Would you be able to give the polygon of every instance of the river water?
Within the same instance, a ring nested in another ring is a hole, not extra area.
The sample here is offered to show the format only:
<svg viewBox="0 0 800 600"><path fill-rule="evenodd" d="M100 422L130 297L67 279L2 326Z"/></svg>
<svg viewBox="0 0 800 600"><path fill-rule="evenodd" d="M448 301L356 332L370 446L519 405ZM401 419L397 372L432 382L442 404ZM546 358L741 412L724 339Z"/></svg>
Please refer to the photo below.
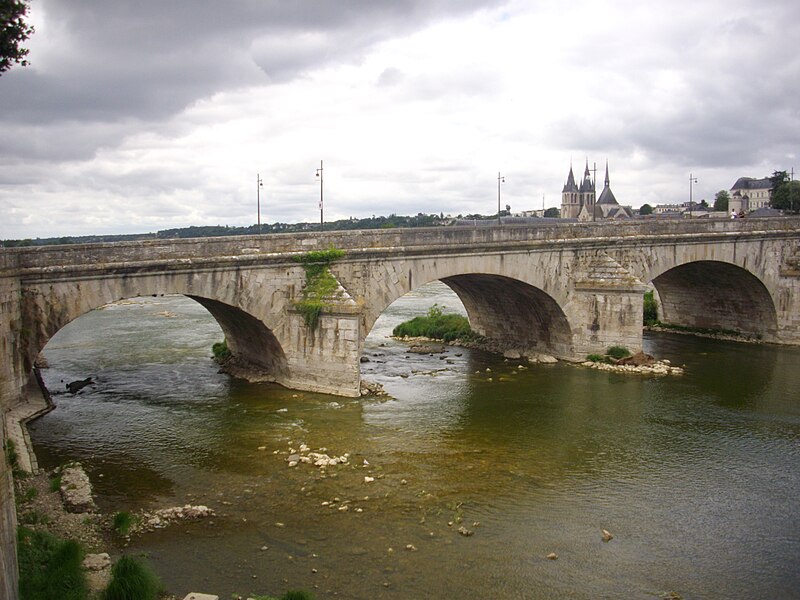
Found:
<svg viewBox="0 0 800 600"><path fill-rule="evenodd" d="M100 507L106 512L206 503L218 513L212 520L177 525L136 538L124 551L146 554L171 593L276 594L299 588L313 591L317 598L475 598L660 598L673 591L685 598L798 598L800 587L800 349L730 343L669 334L646 334L646 351L687 367L685 376L662 378L612 374L563 364L528 366L481 352L455 348L435 356L406 354L406 346L387 337L394 325L437 304L464 312L457 298L438 282L399 299L379 320L367 340L363 377L382 383L394 399L347 399L243 382L218 373L209 349L223 334L203 307L184 297L137 298L89 313L62 329L44 349L51 368L42 372L58 408L30 426L40 464L48 468L70 460L81 460L92 478ZM285 458L302 443L331 455L350 454L350 463L322 470L304 463L290 469ZM98 383L75 395L61 393L64 383L92 375ZM601 541L602 528L615 534L609 543Z"/></svg>

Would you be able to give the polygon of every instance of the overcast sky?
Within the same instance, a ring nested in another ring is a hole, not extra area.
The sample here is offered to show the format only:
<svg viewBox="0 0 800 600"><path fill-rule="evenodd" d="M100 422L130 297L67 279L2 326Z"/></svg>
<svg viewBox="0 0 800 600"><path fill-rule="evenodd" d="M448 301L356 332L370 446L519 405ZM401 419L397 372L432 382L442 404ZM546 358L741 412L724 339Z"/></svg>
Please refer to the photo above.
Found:
<svg viewBox="0 0 800 600"><path fill-rule="evenodd" d="M600 186L608 159L612 188L619 203L634 206L688 201L690 173L698 178L693 200L709 199L741 176L764 177L779 169L800 171L800 61L795 32L800 16L798 0L618 1L367 0L32 0L30 17L37 31L29 41L31 67L14 67L0 77L0 238L146 232L193 225L250 225L257 221L256 179L261 174L261 222L319 221L319 180L314 174L323 159L325 219L395 214L496 212L498 171L505 177L501 200L515 211L556 206L571 164L582 174L586 160L597 164Z"/></svg>

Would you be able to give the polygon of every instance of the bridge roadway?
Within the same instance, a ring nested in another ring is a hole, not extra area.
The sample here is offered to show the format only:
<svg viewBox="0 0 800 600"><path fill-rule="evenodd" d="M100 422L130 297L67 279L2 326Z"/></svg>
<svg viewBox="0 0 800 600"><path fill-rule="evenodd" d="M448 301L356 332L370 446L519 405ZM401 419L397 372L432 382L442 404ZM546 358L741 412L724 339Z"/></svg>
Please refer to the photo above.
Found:
<svg viewBox="0 0 800 600"><path fill-rule="evenodd" d="M380 314L397 298L430 281L441 280L460 295L474 329L505 347L576 360L614 344L641 349L643 292L652 284L660 300L662 321L689 326L736 330L773 343L800 344L800 217L775 219L642 221L470 228L466 227L294 234L0 249L0 355L0 408L4 414L20 402L35 359L58 329L91 310L122 298L181 293L201 303L218 321L234 354L237 373L251 379L275 381L287 387L354 396L359 393L359 362L365 338ZM303 253L332 247L345 250L345 256L330 266L341 287L315 327L309 327L295 307L305 283L305 272L294 258ZM5 460L0 462L0 593L16 597L13 489Z"/></svg>

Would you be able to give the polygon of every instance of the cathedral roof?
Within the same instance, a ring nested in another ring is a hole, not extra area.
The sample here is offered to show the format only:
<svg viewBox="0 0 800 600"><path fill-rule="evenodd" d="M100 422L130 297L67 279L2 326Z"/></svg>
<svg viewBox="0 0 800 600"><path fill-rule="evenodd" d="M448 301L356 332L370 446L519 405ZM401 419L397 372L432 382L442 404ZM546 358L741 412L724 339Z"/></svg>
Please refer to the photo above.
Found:
<svg viewBox="0 0 800 600"><path fill-rule="evenodd" d="M572 167L571 165L567 181L561 193L570 192L577 192L578 190L575 180Z"/></svg>
<svg viewBox="0 0 800 600"><path fill-rule="evenodd" d="M605 186L596 204L602 204L619 205L610 187Z"/></svg>
<svg viewBox="0 0 800 600"><path fill-rule="evenodd" d="M597 202L598 204L619 205L613 193L610 188L610 180L609 175L608 164L607 162L606 168L604 188Z"/></svg>
<svg viewBox="0 0 800 600"><path fill-rule="evenodd" d="M588 160L587 158L586 166L583 179L579 190L581 193L585 193L594 191L594 184L593 184L588 166Z"/></svg>

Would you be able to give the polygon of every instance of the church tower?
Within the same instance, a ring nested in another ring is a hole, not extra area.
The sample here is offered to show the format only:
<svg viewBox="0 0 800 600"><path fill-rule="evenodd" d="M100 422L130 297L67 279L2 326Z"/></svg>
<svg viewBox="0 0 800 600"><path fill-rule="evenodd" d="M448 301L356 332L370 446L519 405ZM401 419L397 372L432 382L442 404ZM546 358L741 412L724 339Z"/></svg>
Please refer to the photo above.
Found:
<svg viewBox="0 0 800 600"><path fill-rule="evenodd" d="M582 220L593 220L596 196L595 184L590 174L587 158L583 179L579 188L578 193L580 207L576 217Z"/></svg>
<svg viewBox="0 0 800 600"><path fill-rule="evenodd" d="M579 189L575 181L573 170L571 164L567 181L562 190L561 218L577 218L579 212L581 207L579 196Z"/></svg>

